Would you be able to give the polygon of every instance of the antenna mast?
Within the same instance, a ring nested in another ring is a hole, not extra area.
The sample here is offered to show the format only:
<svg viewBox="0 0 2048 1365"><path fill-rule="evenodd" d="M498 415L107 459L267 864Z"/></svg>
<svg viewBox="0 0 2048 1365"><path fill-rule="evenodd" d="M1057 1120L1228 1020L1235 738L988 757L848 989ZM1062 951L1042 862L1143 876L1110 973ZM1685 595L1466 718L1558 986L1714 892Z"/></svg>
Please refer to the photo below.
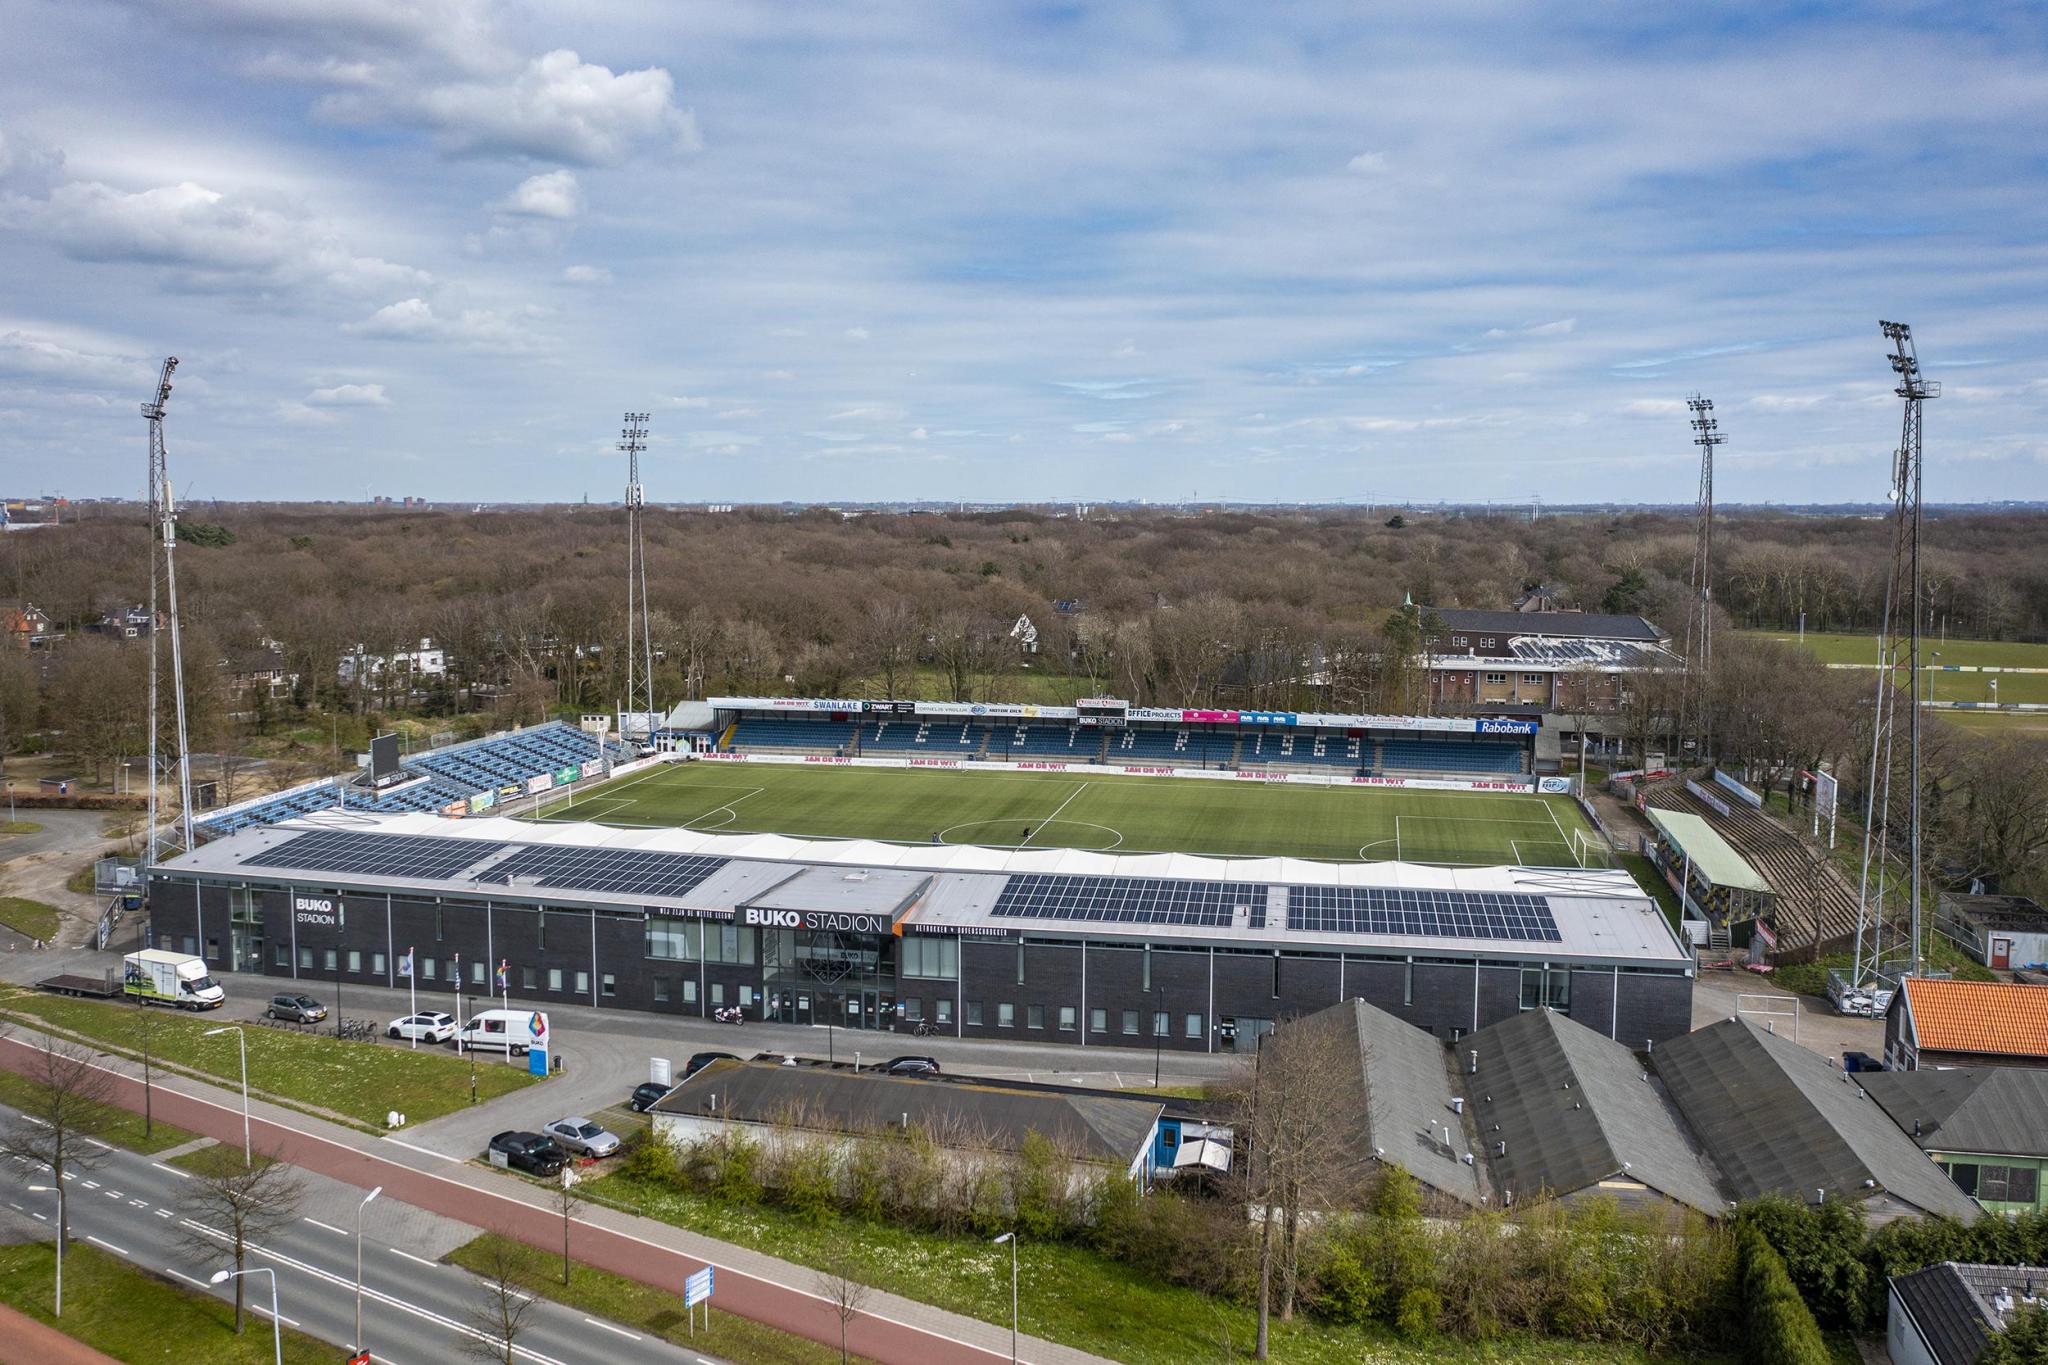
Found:
<svg viewBox="0 0 2048 1365"><path fill-rule="evenodd" d="M629 476L625 497L628 514L629 563L628 574L627 706L640 706L634 683L636 625L639 633L638 645L644 662L645 696L643 724L650 739L653 730L654 686L652 665L650 612L647 596L643 528L645 497L640 475L639 455L645 450L650 413L625 412L618 449L629 456ZM622 716L621 737L628 732Z"/></svg>
<svg viewBox="0 0 2048 1365"><path fill-rule="evenodd" d="M149 728L149 780L145 866L154 865L160 855L159 774L165 759L160 735L158 597L159 578L164 586L175 707L175 734L180 796L180 848L194 848L189 748L175 575L176 514L163 434L164 409L172 390L171 377L179 362L175 355L164 360L154 400L140 405L148 426L149 454L147 497L153 524L150 591Z"/></svg>
<svg viewBox="0 0 2048 1365"><path fill-rule="evenodd" d="M1714 449L1727 439L1718 430L1711 400L1696 393L1687 399L1695 445L1701 449L1699 481L1695 518L1695 543L1685 641L1685 668L1680 721L1680 744L1689 733L1697 739L1697 759L1707 761L1711 752L1712 665L1711 576L1714 504Z"/></svg>

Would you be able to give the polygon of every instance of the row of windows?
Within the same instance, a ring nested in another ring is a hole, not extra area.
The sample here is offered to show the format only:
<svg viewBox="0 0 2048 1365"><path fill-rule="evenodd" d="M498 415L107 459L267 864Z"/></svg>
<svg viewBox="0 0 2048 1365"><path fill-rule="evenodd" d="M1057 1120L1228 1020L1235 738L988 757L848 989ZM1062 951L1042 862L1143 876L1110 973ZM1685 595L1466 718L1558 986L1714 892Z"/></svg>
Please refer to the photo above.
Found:
<svg viewBox="0 0 2048 1365"><path fill-rule="evenodd" d="M757 935L753 929L693 919L649 915L645 922L644 955L652 959L752 965L757 962Z"/></svg>
<svg viewBox="0 0 2048 1365"><path fill-rule="evenodd" d="M343 969L344 952L335 948L319 949L302 945L297 952L299 972L333 974ZM545 991L558 994L571 989L578 997L590 994L590 974L585 970L545 969ZM520 967L520 989L529 995L543 990L542 968ZM421 982L441 981L441 961L433 957L420 957L418 964ZM480 990L496 983L489 979L484 961L472 960L468 980ZM345 951L345 972L350 975L364 975L365 952L352 949ZM373 977L386 977L386 955L378 950L368 953L368 974ZM616 977L606 972L598 978L602 997L616 996ZM273 961L278 968L290 967L290 949L285 945L276 945ZM458 984L460 975L458 963L450 961L446 980Z"/></svg>
<svg viewBox="0 0 2048 1365"><path fill-rule="evenodd" d="M956 980L959 973L958 940L950 937L909 935L903 938L899 945L899 976Z"/></svg>
<svg viewBox="0 0 2048 1365"><path fill-rule="evenodd" d="M2029 1166L1952 1162L1948 1168L1951 1178L1963 1191L1981 1201L2032 1204L2037 1201L2039 1170Z"/></svg>
<svg viewBox="0 0 2048 1365"><path fill-rule="evenodd" d="M1141 1010L1126 1009L1117 1012L1114 1021L1123 1036L1140 1036ZM1111 1031L1112 1013L1105 1008L1090 1008L1089 1013L1089 1033L1106 1036ZM1028 1031L1046 1029L1047 1005L1029 1002L1025 1007L1025 1026ZM1073 1033L1078 1026L1078 1009L1073 1006L1057 1006L1056 1011L1057 1031ZM984 1002L976 1000L964 1003L964 1023L970 1027L984 1027L986 1016ZM1172 1017L1166 1010L1151 1013L1151 1036L1162 1038L1172 1036ZM1016 1023L1016 1006L1010 1002L997 1002L995 1009L995 1028L1014 1028ZM1184 1037L1191 1039L1204 1038L1203 1014L1191 1011L1184 1016ZM936 1022L943 1024L951 1021L951 1000L942 1000L937 1003ZM914 999L905 1001L907 1015L913 1019L922 1018L922 1002Z"/></svg>

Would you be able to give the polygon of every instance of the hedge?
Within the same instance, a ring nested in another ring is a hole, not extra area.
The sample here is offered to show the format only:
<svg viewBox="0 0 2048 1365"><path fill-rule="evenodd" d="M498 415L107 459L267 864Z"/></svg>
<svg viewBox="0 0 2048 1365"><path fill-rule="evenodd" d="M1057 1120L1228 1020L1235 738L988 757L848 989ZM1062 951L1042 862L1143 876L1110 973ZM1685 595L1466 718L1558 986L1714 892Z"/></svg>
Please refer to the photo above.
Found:
<svg viewBox="0 0 2048 1365"><path fill-rule="evenodd" d="M1738 1272L1745 1329L1744 1360L1755 1365L1831 1365L1832 1358L1816 1321L1796 1289L1781 1257L1754 1226L1743 1226L1737 1236Z"/></svg>

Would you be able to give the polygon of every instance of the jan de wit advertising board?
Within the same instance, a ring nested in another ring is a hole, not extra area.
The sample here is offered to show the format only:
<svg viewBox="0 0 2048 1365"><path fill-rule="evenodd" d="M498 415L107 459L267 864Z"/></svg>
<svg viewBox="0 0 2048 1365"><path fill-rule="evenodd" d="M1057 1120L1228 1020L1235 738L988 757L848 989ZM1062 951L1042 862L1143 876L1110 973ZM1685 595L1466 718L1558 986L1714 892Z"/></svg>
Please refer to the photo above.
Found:
<svg viewBox="0 0 2048 1365"><path fill-rule="evenodd" d="M1148 765L1081 764L1055 760L1019 762L971 761L951 759L908 759L779 754L706 752L690 756L687 761L803 766L808 765L863 768L944 768L992 772L1019 771L1084 772L1093 776L1161 777L1186 780L1243 781L1310 786L1390 787L1423 790L1529 792L1534 786L1534 779L1508 780L1481 780L1351 776L1257 770L1198 769Z"/></svg>

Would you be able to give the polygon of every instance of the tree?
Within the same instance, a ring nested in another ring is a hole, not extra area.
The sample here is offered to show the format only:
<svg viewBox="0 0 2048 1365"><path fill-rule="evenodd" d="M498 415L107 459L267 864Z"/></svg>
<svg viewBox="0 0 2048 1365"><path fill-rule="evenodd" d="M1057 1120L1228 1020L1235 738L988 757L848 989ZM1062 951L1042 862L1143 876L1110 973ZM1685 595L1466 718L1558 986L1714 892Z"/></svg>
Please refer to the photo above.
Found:
<svg viewBox="0 0 2048 1365"><path fill-rule="evenodd" d="M2021 1308L2013 1314L2002 1331L1992 1337L1984 1353L1979 1358L1979 1365L2035 1365L2048 1360L2048 1311L2037 1306Z"/></svg>
<svg viewBox="0 0 2048 1365"><path fill-rule="evenodd" d="M145 1106L145 1137L153 1135L153 1086L155 1063L154 1039L158 1016L156 1011L138 999L131 1033L142 1064L142 1075Z"/></svg>
<svg viewBox="0 0 2048 1365"><path fill-rule="evenodd" d="M0 1135L0 1155L21 1159L24 1175L38 1175L47 1167L52 1186L60 1186L71 1173L91 1170L104 1160L108 1149L96 1139L111 1123L114 1074L99 1066L92 1051L44 1035L30 1044L36 1050L24 1072L32 1087L17 1104L19 1114ZM68 1243L68 1203L59 1210L58 1240Z"/></svg>
<svg viewBox="0 0 2048 1365"><path fill-rule="evenodd" d="M537 1300L521 1288L518 1248L508 1233L493 1235L482 1258L478 1296L468 1319L476 1335L467 1344L469 1354L498 1365L517 1365L517 1343Z"/></svg>
<svg viewBox="0 0 2048 1365"><path fill-rule="evenodd" d="M196 1173L183 1189L184 1240L203 1264L222 1259L235 1271L243 1270L251 1244L277 1235L296 1222L303 1191L295 1170L272 1154L259 1154L255 1162L245 1164L243 1153L226 1144L203 1148L196 1161ZM235 1277L235 1332L244 1331L244 1275Z"/></svg>
<svg viewBox="0 0 2048 1365"><path fill-rule="evenodd" d="M853 1275L850 1261L842 1254L834 1253L817 1275L818 1292L826 1301L838 1319L840 1330L842 1365L846 1365L850 1359L848 1332L851 1321L861 1314L872 1295L872 1290Z"/></svg>
<svg viewBox="0 0 2048 1365"><path fill-rule="evenodd" d="M573 1166L565 1163L551 1199L562 1217L562 1281L565 1286L570 1283L571 1269L570 1237L575 1213L584 1202Z"/></svg>
<svg viewBox="0 0 2048 1365"><path fill-rule="evenodd" d="M1611 584L1602 598L1601 611L1614 614L1635 614L1644 610L1650 590L1649 582L1641 569L1634 566L1626 566L1619 569L1615 581Z"/></svg>

